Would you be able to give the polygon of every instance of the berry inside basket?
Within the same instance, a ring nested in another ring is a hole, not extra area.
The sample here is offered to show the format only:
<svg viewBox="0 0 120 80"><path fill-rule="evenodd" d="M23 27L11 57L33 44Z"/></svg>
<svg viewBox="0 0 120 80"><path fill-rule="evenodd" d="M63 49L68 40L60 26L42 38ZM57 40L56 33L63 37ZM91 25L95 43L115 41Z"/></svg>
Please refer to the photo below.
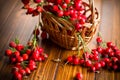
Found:
<svg viewBox="0 0 120 80"><path fill-rule="evenodd" d="M99 23L100 19L99 14L97 10L94 6L94 0L89 0L86 2L83 1L85 0L32 0L28 0L28 4L24 2L24 7L27 8L27 14L32 14L33 16L40 15L40 24L42 31L46 32L48 33L51 40L55 43L64 48L69 49L75 50L83 46L83 43L87 44L88 43L89 43L95 33ZM36 7L34 10L33 6L37 6ZM32 3L33 5L29 4Z"/></svg>

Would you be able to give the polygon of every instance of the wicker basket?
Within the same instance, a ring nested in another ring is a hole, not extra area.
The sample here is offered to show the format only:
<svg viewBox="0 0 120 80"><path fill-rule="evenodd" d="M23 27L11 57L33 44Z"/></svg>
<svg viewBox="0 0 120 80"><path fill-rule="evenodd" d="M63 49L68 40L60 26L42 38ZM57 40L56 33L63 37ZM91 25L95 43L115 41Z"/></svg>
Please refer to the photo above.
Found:
<svg viewBox="0 0 120 80"><path fill-rule="evenodd" d="M72 26L73 26L72 22L66 20L61 18L55 17L57 16L52 15L45 11L44 11L41 16L42 21L42 25L41 29L49 34L49 37L53 42L66 49L76 50L78 47L78 37L77 37L75 28L71 27ZM91 42L90 41L93 37L94 33L95 34L97 26L98 26L100 19L99 14L97 10L94 6L94 0L89 0L89 1L88 5L86 2L83 2L83 5L85 8L84 14L87 16L87 20L85 24L84 23L85 28L80 32L81 36L85 43ZM67 32L68 32L69 29L71 32L71 33L69 36ZM82 42L81 45L82 47Z"/></svg>

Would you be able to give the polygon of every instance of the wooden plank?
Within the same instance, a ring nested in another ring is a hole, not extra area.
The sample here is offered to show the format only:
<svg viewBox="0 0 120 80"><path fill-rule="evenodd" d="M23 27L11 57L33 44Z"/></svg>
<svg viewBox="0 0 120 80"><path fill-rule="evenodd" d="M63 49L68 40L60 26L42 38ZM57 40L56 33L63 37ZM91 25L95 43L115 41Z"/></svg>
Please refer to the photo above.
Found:
<svg viewBox="0 0 120 80"><path fill-rule="evenodd" d="M8 46L9 42L15 38L17 36L23 44L27 44L26 43L30 38L32 32L34 28L34 25L37 23L38 17L33 17L26 15L24 10L21 10L22 5L20 2L20 0L16 0L4 2L4 0L0 0L0 5L4 7L0 7L0 12L1 10L0 17L0 60L0 80L13 80L11 72L11 69L12 65L8 64L8 58L4 56L4 50L9 47ZM77 72L81 72L83 75L83 80L120 80L120 72L117 72L105 70L100 70L102 71L98 74L99 73L88 72L87 69L78 65L78 66L69 65L61 66L64 62L63 60L64 60L70 55L76 54L78 52L76 51L71 51L63 49L54 44L49 41L44 41L42 42L40 38L40 43L38 44L44 48L46 53L48 53L49 57L48 58L45 62L41 63L39 63L39 68L36 70L26 79L24 80L73 80ZM95 0L96 3L95 4L100 11L101 15L101 23L99 28L98 29L102 34L103 35L103 39L107 41L111 41L115 42L117 40L118 43L120 43L120 26L120 9L119 0ZM96 45L95 39L97 35L97 33L94 38L89 44L88 46L93 49ZM62 60L62 63L56 63L50 60L54 59L58 59L57 58L63 59Z"/></svg>
<svg viewBox="0 0 120 80"><path fill-rule="evenodd" d="M1 44L0 49L0 54L1 52L0 56L1 60L0 61L0 79L2 79L7 80L12 78L10 70L11 70L11 68L9 64L8 63L8 58L5 57L4 54L5 49L9 47L8 46L9 42L15 38L16 37L20 39L21 43L26 44L26 43L29 39L32 32L34 28L36 23L37 23L38 17L33 18L30 16L25 15L25 11L21 9L22 5L23 4L19 4L21 3L20 0L18 0L17 3L12 4L11 0L10 3L9 1L7 2L11 5L14 5L14 9L13 9L12 13L8 14L8 16L9 14L8 19L6 14L6 16L6 18L4 18L5 16L1 16L2 18L6 19L8 20L5 20L5 24L3 19L3 21L0 21L4 24L1 25L0 34L0 40L1 38L0 46ZM6 7L5 8L3 6L3 9L5 9L4 13L9 9L9 7L9 5L6 10Z"/></svg>
<svg viewBox="0 0 120 80"><path fill-rule="evenodd" d="M114 41L116 41L117 44L116 44L119 48L120 50L120 30L119 32L120 28L120 4L119 6L120 1L118 0L116 0L114 3L114 11L112 12L114 12L113 25L114 29L113 27L112 37L112 41L116 42ZM120 72L114 72L114 80L120 80L120 75L119 77L120 73Z"/></svg>
<svg viewBox="0 0 120 80"><path fill-rule="evenodd" d="M8 0L5 2L4 0L0 0L0 5L3 7L0 7L0 27L1 25L0 29L3 28L2 25L3 24L5 23L7 19L10 14L10 12L11 14L14 8L15 8L15 4L16 4L18 0L12 0L14 1Z"/></svg>
<svg viewBox="0 0 120 80"><path fill-rule="evenodd" d="M120 33L119 34L120 26L119 28L120 24L119 23L120 19L119 14L120 14L119 10L120 10L119 1L117 0L102 0L102 17L101 22L100 31L102 34L103 39L106 41L113 41L115 44L115 41L120 39L119 35ZM113 71L104 70L100 70L102 71L98 74L96 74L96 79L94 80L119 80L120 78L118 76L120 73L117 73Z"/></svg>

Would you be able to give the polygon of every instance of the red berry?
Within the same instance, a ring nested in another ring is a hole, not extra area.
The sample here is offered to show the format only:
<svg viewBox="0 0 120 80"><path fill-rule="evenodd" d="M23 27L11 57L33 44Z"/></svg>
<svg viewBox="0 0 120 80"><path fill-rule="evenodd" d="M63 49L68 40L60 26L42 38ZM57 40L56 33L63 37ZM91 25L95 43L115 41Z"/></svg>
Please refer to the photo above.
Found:
<svg viewBox="0 0 120 80"><path fill-rule="evenodd" d="M107 58L102 59L106 62L104 63L109 63L111 61L109 60L111 59Z"/></svg>
<svg viewBox="0 0 120 80"><path fill-rule="evenodd" d="M47 0L47 2L55 3L54 2L56 1L54 0Z"/></svg>
<svg viewBox="0 0 120 80"><path fill-rule="evenodd" d="M70 13L70 17L73 18L77 19L78 16L77 13L74 13L77 11L73 10L74 11ZM80 24L80 23L79 22L79 24Z"/></svg>
<svg viewBox="0 0 120 80"><path fill-rule="evenodd" d="M82 66L83 65L85 61L84 59L80 59L79 62Z"/></svg>
<svg viewBox="0 0 120 80"><path fill-rule="evenodd" d="M115 64L112 66L114 70L117 70L119 66Z"/></svg>
<svg viewBox="0 0 120 80"><path fill-rule="evenodd" d="M101 68L101 64L98 62L97 61L94 65L97 71L98 70Z"/></svg>
<svg viewBox="0 0 120 80"><path fill-rule="evenodd" d="M107 55L110 57L114 57L115 52L114 54L114 52L111 52Z"/></svg>
<svg viewBox="0 0 120 80"><path fill-rule="evenodd" d="M89 57L90 60L92 60L94 56L92 55L94 54L90 54Z"/></svg>
<svg viewBox="0 0 120 80"><path fill-rule="evenodd" d="M103 49L100 47L98 47L97 50L100 54L101 53L103 52Z"/></svg>
<svg viewBox="0 0 120 80"><path fill-rule="evenodd" d="M112 49L110 48L106 48L106 53L108 54L112 52Z"/></svg>
<svg viewBox="0 0 120 80"><path fill-rule="evenodd" d="M36 69L36 65L31 65L30 63L29 66L28 66L31 71L32 71Z"/></svg>
<svg viewBox="0 0 120 80"><path fill-rule="evenodd" d="M40 32L38 28L34 30L33 33L34 34L37 36L38 36Z"/></svg>
<svg viewBox="0 0 120 80"><path fill-rule="evenodd" d="M64 13L62 10L58 10L57 13L58 17L62 17Z"/></svg>
<svg viewBox="0 0 120 80"><path fill-rule="evenodd" d="M103 61L98 62L101 64L101 67L105 67L105 62Z"/></svg>
<svg viewBox="0 0 120 80"><path fill-rule="evenodd" d="M70 21L75 21L77 19L75 18L70 17ZM77 29L76 28L76 30L77 30ZM79 30L79 29L78 28L78 30Z"/></svg>
<svg viewBox="0 0 120 80"><path fill-rule="evenodd" d="M35 3L40 3L42 1L40 0L34 0Z"/></svg>
<svg viewBox="0 0 120 80"><path fill-rule="evenodd" d="M117 57L119 57L120 55L120 50L116 50L115 55Z"/></svg>
<svg viewBox="0 0 120 80"><path fill-rule="evenodd" d="M72 63L73 59L73 57L72 56L68 56L67 61L68 62Z"/></svg>
<svg viewBox="0 0 120 80"><path fill-rule="evenodd" d="M27 74L25 73L27 72L23 69L19 69L19 72L23 75Z"/></svg>
<svg viewBox="0 0 120 80"><path fill-rule="evenodd" d="M40 61L42 61L42 57L40 55L37 60Z"/></svg>
<svg viewBox="0 0 120 80"><path fill-rule="evenodd" d="M79 59L80 58L77 57L73 58L73 63L74 65L78 65L79 63Z"/></svg>
<svg viewBox="0 0 120 80"><path fill-rule="evenodd" d="M36 16L39 15L39 11L38 13L37 9L35 9L32 14L32 16Z"/></svg>
<svg viewBox="0 0 120 80"><path fill-rule="evenodd" d="M35 61L34 60L30 60L29 63L31 65L36 65Z"/></svg>
<svg viewBox="0 0 120 80"><path fill-rule="evenodd" d="M64 16L69 16L70 12L68 11L64 11Z"/></svg>
<svg viewBox="0 0 120 80"><path fill-rule="evenodd" d="M93 64L92 63L90 60L86 60L85 62L85 66L88 67L89 67Z"/></svg>
<svg viewBox="0 0 120 80"><path fill-rule="evenodd" d="M103 42L102 41L101 37L97 37L96 41L99 43Z"/></svg>
<svg viewBox="0 0 120 80"><path fill-rule="evenodd" d="M99 60L99 56L98 55L94 55L93 58L96 62L97 61Z"/></svg>
<svg viewBox="0 0 120 80"><path fill-rule="evenodd" d="M82 2L81 0L77 1L75 1L74 6L75 9L77 10L81 10Z"/></svg>
<svg viewBox="0 0 120 80"><path fill-rule="evenodd" d="M22 7L25 9L31 8L30 7L30 5L28 4L26 4Z"/></svg>
<svg viewBox="0 0 120 80"><path fill-rule="evenodd" d="M22 62L23 61L23 57L19 56L18 55L17 60L18 62Z"/></svg>
<svg viewBox="0 0 120 80"><path fill-rule="evenodd" d="M58 4L62 4L62 0L55 0L55 3Z"/></svg>
<svg viewBox="0 0 120 80"><path fill-rule="evenodd" d="M70 0L64 0L65 2L66 3L68 4L72 1Z"/></svg>
<svg viewBox="0 0 120 80"><path fill-rule="evenodd" d="M36 62L39 56L39 52L40 51L36 50L32 53L32 60L33 58Z"/></svg>
<svg viewBox="0 0 120 80"><path fill-rule="evenodd" d="M44 51L43 48L39 47L38 50L41 55Z"/></svg>
<svg viewBox="0 0 120 80"><path fill-rule="evenodd" d="M15 56L16 57L20 56L20 52L18 51L16 51L13 53Z"/></svg>
<svg viewBox="0 0 120 80"><path fill-rule="evenodd" d="M15 66L16 67L20 69L22 67L21 64L22 63L16 63Z"/></svg>
<svg viewBox="0 0 120 80"><path fill-rule="evenodd" d="M18 44L16 47L17 50L20 51L24 49L24 46L22 44Z"/></svg>
<svg viewBox="0 0 120 80"><path fill-rule="evenodd" d="M116 52L118 50L117 46L112 46L112 48L111 46L112 50Z"/></svg>
<svg viewBox="0 0 120 80"><path fill-rule="evenodd" d="M89 57L89 53L88 52L84 52L83 55L83 57L88 59Z"/></svg>
<svg viewBox="0 0 120 80"><path fill-rule="evenodd" d="M5 53L7 56L11 56L12 54L12 50L8 49L5 51Z"/></svg>
<svg viewBox="0 0 120 80"><path fill-rule="evenodd" d="M62 6L63 9L67 8L67 4L65 2Z"/></svg>
<svg viewBox="0 0 120 80"><path fill-rule="evenodd" d="M112 67L113 65L112 61L111 63L110 61L108 64L107 62L108 67Z"/></svg>
<svg viewBox="0 0 120 80"><path fill-rule="evenodd" d="M95 72L96 70L95 66L91 66L90 68L90 72L91 71Z"/></svg>
<svg viewBox="0 0 120 80"><path fill-rule="evenodd" d="M16 62L16 58L14 57L10 57L10 60L12 63Z"/></svg>
<svg viewBox="0 0 120 80"><path fill-rule="evenodd" d="M112 57L112 60L115 64L118 60L118 58L116 57Z"/></svg>
<svg viewBox="0 0 120 80"><path fill-rule="evenodd" d="M30 74L31 72L30 68L27 67L25 68L26 74Z"/></svg>
<svg viewBox="0 0 120 80"><path fill-rule="evenodd" d="M22 55L23 59L24 60L28 60L29 57L28 54L24 54Z"/></svg>
<svg viewBox="0 0 120 80"><path fill-rule="evenodd" d="M77 73L76 75L76 79L78 80L82 80L83 76L81 73Z"/></svg>
<svg viewBox="0 0 120 80"><path fill-rule="evenodd" d="M26 54L30 55L32 51L30 50L32 49L27 49L26 52Z"/></svg>
<svg viewBox="0 0 120 80"><path fill-rule="evenodd" d="M92 52L93 55L98 55L99 54L98 51L93 49Z"/></svg>
<svg viewBox="0 0 120 80"><path fill-rule="evenodd" d="M10 47L15 48L16 47L16 43L12 41L9 43L9 45Z"/></svg>
<svg viewBox="0 0 120 80"><path fill-rule="evenodd" d="M25 5L29 3L31 1L29 0L22 0L23 4L25 4Z"/></svg>
<svg viewBox="0 0 120 80"><path fill-rule="evenodd" d="M75 25L75 28L78 32L82 27L82 25L78 23Z"/></svg>
<svg viewBox="0 0 120 80"><path fill-rule="evenodd" d="M42 32L41 35L42 39L46 39L47 37L47 33L46 32Z"/></svg>
<svg viewBox="0 0 120 80"><path fill-rule="evenodd" d="M107 42L107 46L109 47L112 47L113 45L113 43L111 42Z"/></svg>
<svg viewBox="0 0 120 80"><path fill-rule="evenodd" d="M41 12L43 11L42 7L38 6L37 5L36 11Z"/></svg>
<svg viewBox="0 0 120 80"><path fill-rule="evenodd" d="M22 80L22 74L16 71L15 74L15 78L19 79L17 80Z"/></svg>
<svg viewBox="0 0 120 80"><path fill-rule="evenodd" d="M79 22L80 24L84 24L85 23L85 19L80 19Z"/></svg>
<svg viewBox="0 0 120 80"><path fill-rule="evenodd" d="M33 8L28 8L27 11L26 15L27 14L31 14L35 11L34 10Z"/></svg>
<svg viewBox="0 0 120 80"><path fill-rule="evenodd" d="M59 9L58 5L53 5L53 11L56 11L56 13Z"/></svg>

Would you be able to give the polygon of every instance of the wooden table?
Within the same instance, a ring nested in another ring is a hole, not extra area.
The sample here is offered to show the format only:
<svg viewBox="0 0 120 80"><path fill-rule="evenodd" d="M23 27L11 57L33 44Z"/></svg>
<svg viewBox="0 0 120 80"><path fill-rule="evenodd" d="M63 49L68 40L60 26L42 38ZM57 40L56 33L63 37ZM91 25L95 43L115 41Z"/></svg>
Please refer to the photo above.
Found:
<svg viewBox="0 0 120 80"><path fill-rule="evenodd" d="M36 25L38 21L38 17L34 17L34 18L29 15L25 15L25 11L21 9L23 5L22 4L20 1L21 0L0 0L0 6L1 4L0 11L0 80L13 80L13 77L11 73L11 66L12 65L8 64L9 60L4 54L5 49L7 49L10 41L17 37L19 40L20 38L21 43L26 44L27 42L30 38L35 25ZM61 63L56 63L50 60L59 58L65 60L67 57L68 56L76 53L76 51L72 51L63 49L59 47L53 43L48 40L43 41L42 42L40 38L40 43L39 45L43 47L45 51L49 56L47 60L45 62L41 63L39 63L39 68L32 73L27 80L73 80L77 72L81 72L82 73L84 77L83 80L120 80L120 72L117 72L105 70L101 70L100 73L87 72L87 69L80 66L77 66L67 65L63 67L62 68ZM116 43L120 44L120 20L120 1L118 0L95 0L95 6L98 8L101 15L101 21L100 26L98 29L102 34L104 40L109 41L118 42ZM95 39L97 34L97 32L95 36L93 39L89 44L89 48L94 48L96 45Z"/></svg>

